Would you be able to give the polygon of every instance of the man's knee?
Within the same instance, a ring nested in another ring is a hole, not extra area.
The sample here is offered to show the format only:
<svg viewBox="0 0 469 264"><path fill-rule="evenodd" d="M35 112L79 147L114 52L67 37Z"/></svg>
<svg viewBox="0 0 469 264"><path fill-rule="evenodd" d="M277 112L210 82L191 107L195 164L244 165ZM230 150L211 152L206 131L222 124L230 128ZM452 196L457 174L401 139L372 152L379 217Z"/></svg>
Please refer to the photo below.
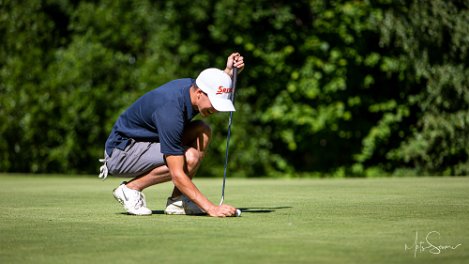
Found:
<svg viewBox="0 0 469 264"><path fill-rule="evenodd" d="M188 148L186 151L185 156L187 166L191 169L195 168L200 162L202 158L202 157L201 153L196 149L192 148Z"/></svg>

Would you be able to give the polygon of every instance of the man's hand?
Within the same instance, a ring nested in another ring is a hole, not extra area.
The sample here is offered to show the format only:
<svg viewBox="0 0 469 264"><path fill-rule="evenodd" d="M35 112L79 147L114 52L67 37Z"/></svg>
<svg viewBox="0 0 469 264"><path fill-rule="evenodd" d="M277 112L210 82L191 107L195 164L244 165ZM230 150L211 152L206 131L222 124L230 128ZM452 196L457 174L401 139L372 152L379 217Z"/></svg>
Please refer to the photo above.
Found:
<svg viewBox="0 0 469 264"><path fill-rule="evenodd" d="M233 207L229 205L223 204L221 205L212 207L207 213L209 216L216 217L225 217L236 216L236 208Z"/></svg>
<svg viewBox="0 0 469 264"><path fill-rule="evenodd" d="M233 53L228 57L226 67L224 71L231 77L233 76L233 67L239 68L238 69L238 73L240 73L244 68L244 60L242 56L238 53Z"/></svg>

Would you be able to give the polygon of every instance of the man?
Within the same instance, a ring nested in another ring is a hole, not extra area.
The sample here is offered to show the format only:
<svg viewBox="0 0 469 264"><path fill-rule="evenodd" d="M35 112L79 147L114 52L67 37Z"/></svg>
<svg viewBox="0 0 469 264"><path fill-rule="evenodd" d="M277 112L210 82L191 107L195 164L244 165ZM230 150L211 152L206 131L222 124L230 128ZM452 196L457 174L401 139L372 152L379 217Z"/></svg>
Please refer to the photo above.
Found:
<svg viewBox="0 0 469 264"><path fill-rule="evenodd" d="M105 179L108 173L117 176L131 177L133 179L123 183L113 191L114 197L122 204L129 214L138 215L151 215L152 211L147 208L145 198L142 192L147 187L172 180L175 186L172 195L167 200L166 214L207 214L214 217L227 217L236 215L236 208L226 204L216 205L209 201L198 189L191 180L195 175L205 154L211 138L211 128L202 121L192 121L193 117L200 113L201 117L207 117L217 112L236 111L229 97L233 67L237 67L239 72L244 68L243 57L238 53L233 53L228 58L224 71L214 68L206 69L200 73L196 80L188 78L171 81L145 94L130 106L117 120L105 145L105 157L100 176Z"/></svg>

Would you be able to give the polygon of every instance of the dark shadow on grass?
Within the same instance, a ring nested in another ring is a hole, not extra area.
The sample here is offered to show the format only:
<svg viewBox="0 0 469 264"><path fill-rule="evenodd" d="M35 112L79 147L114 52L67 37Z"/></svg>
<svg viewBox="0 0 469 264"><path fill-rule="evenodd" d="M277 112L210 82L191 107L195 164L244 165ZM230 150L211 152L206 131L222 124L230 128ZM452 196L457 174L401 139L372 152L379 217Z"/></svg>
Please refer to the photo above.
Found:
<svg viewBox="0 0 469 264"><path fill-rule="evenodd" d="M271 213L281 209L286 209L293 208L290 206L280 206L278 207L245 207L237 208L243 213ZM152 214L155 215L163 215L165 214L164 210L152 210ZM125 215L129 215L131 214L124 212L122 212L118 214ZM206 216L204 215L198 215L201 216Z"/></svg>
<svg viewBox="0 0 469 264"><path fill-rule="evenodd" d="M293 207L287 206L282 206L278 207L251 207L237 208L240 209L242 213L271 213L277 211L275 210L284 209L288 209Z"/></svg>

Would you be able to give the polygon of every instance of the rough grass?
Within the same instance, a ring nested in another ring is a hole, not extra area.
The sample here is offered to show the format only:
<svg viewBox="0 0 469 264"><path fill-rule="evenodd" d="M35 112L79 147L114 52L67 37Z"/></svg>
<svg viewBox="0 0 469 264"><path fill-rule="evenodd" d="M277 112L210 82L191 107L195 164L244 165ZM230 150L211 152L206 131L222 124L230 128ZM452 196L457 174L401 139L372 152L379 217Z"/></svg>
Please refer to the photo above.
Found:
<svg viewBox="0 0 469 264"><path fill-rule="evenodd" d="M242 217L221 219L199 216L168 216L161 213L172 187L170 183L152 187L145 191L148 205L156 214L146 217L127 216L112 197L111 190L118 185L119 179L109 179L103 182L96 178L65 176L0 175L1 188L0 195L0 263L468 263L469 256L469 178L412 178L297 180L228 179L225 202L242 208ZM220 200L221 179L195 179L196 184L214 203Z"/></svg>

